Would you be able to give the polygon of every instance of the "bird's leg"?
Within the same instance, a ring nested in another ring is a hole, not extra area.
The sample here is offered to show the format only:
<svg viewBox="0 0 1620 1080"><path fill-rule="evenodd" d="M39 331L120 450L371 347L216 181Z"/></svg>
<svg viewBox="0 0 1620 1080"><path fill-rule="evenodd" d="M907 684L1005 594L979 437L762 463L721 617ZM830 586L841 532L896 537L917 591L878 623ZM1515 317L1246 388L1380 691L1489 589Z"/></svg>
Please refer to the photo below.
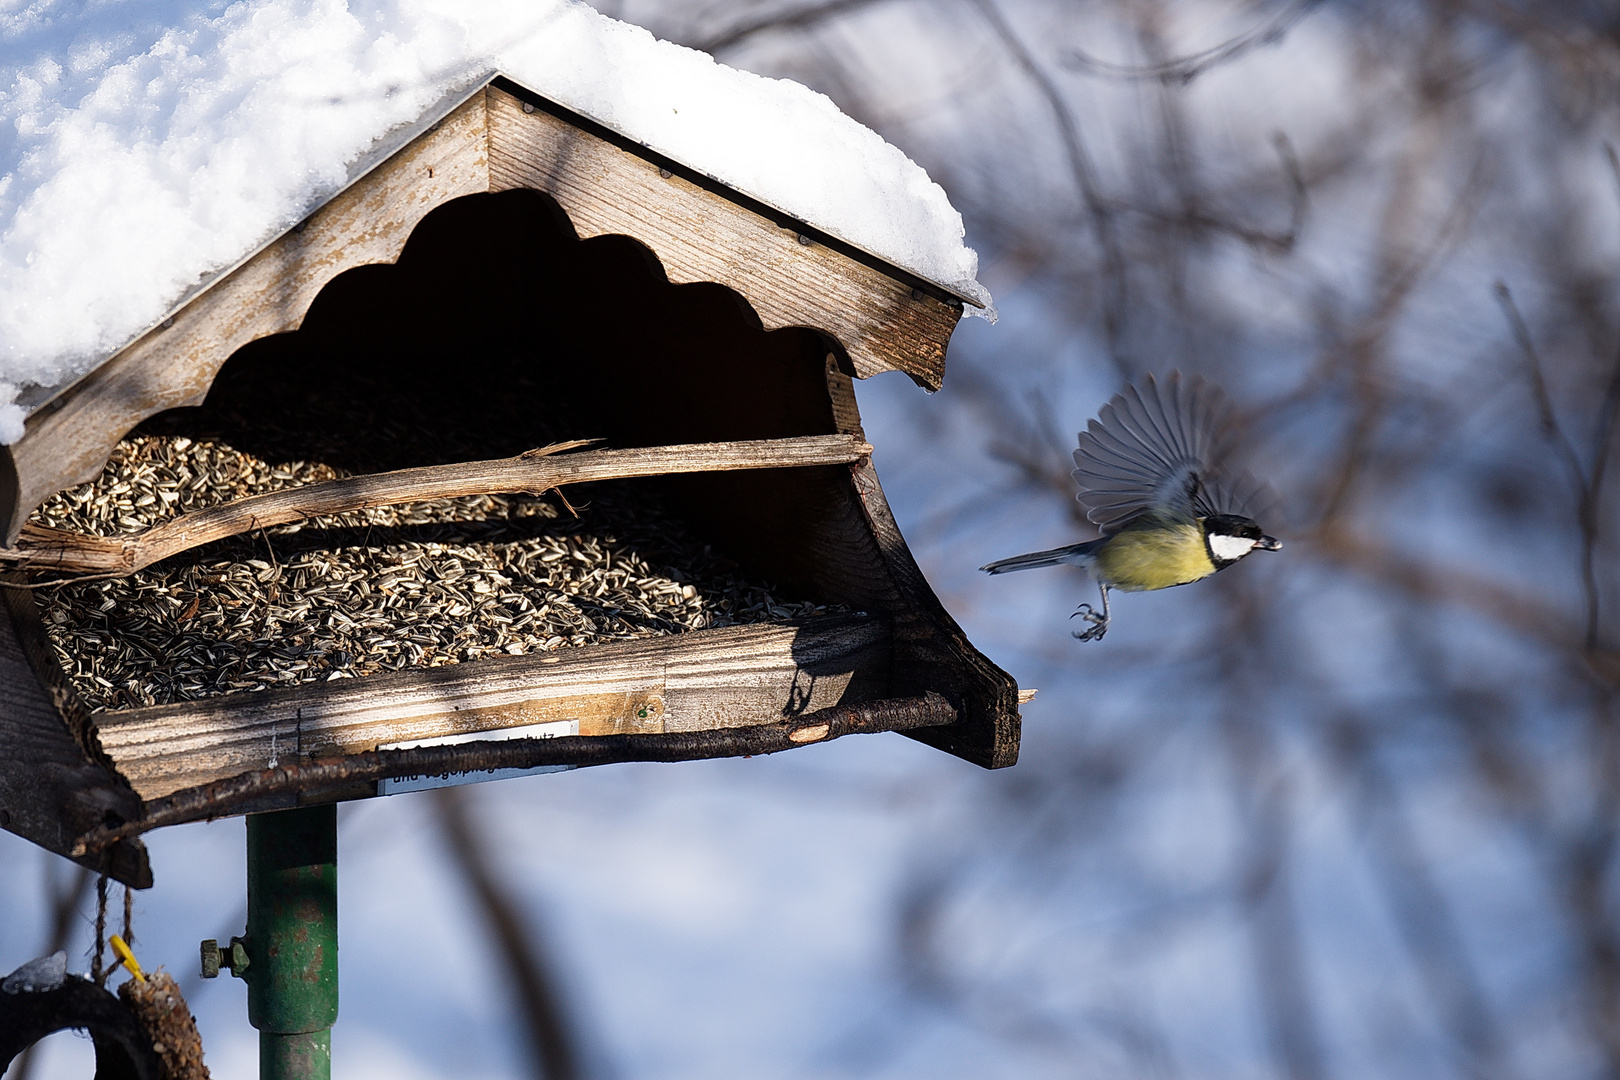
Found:
<svg viewBox="0 0 1620 1080"><path fill-rule="evenodd" d="M1082 641L1100 640L1106 634L1110 619L1108 586L1099 584L1103 611L1098 615L1089 603L1082 603L1071 618L1080 617L1086 622L1091 624L1085 631L1072 633L1074 637Z"/></svg>

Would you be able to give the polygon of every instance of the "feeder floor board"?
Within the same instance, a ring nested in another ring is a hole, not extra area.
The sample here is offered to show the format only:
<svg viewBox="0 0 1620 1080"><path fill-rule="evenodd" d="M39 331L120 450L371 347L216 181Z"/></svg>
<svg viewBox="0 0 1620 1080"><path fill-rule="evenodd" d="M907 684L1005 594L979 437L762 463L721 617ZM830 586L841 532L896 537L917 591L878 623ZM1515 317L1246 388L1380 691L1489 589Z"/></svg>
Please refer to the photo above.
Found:
<svg viewBox="0 0 1620 1080"><path fill-rule="evenodd" d="M708 730L770 722L845 702L883 697L886 687L889 630L883 617L850 614L781 625L734 627L521 656L495 657L455 667L415 670L249 695L97 714L100 745L144 800L283 762L334 758L393 744L564 723L577 735L647 734Z"/></svg>

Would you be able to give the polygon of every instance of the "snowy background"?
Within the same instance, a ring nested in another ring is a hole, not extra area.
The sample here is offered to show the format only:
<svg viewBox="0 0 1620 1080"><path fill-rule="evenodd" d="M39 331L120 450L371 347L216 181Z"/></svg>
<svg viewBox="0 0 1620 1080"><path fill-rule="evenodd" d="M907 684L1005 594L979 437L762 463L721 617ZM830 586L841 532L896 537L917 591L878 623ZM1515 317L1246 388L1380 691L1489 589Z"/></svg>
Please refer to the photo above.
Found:
<svg viewBox="0 0 1620 1080"><path fill-rule="evenodd" d="M1614 441L1620 346L1620 25L1608 4L1484 2L1243 3L1232 0L771 0L625 0L602 9L751 72L800 80L907 152L951 195L1002 319L965 321L952 343L945 389L931 398L893 374L857 386L883 486L930 581L976 643L1040 696L1027 707L1022 764L987 774L898 736L862 737L760 760L596 769L465 789L500 881L531 922L535 956L560 989L582 1077L1620 1077L1620 917L1615 847L1620 791L1620 675ZM1286 501L1285 550L1192 588L1121 598L1105 643L1072 642L1067 617L1086 586L1057 572L990 579L972 570L987 560L1084 536L1066 474L1074 430L1128 377L1174 367L1204 372L1241 402L1260 462ZM348 805L340 815L344 1013L334 1033L334 1076L540 1076L516 999L429 794ZM151 836L158 887L136 898L141 957L190 973L198 938L241 932L243 826L231 820ZM73 896L70 867L0 835L0 969L45 948L51 895ZM91 16L135 43L159 41L179 4L0 5L6 45ZM251 1076L255 1045L239 983L187 981L216 1076ZM87 1043L63 1037L41 1054L34 1077L86 1075ZM80 966L90 935L81 893L68 942ZM395 9L279 2L287 12Z"/></svg>

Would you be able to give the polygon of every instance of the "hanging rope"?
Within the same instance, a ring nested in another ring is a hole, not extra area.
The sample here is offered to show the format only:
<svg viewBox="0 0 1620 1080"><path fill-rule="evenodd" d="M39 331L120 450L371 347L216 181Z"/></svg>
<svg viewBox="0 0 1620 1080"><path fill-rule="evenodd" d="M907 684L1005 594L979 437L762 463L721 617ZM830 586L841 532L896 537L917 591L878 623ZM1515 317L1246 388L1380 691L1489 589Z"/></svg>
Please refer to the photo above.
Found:
<svg viewBox="0 0 1620 1080"><path fill-rule="evenodd" d="M96 887L97 899L97 912L94 926L95 934L95 941L90 974L92 979L98 987L104 987L110 973L104 966L106 943L106 924L109 884L109 879L105 874L98 878Z"/></svg>
<svg viewBox="0 0 1620 1080"><path fill-rule="evenodd" d="M133 890L126 884L124 890L124 896L122 928L122 938L131 947L135 942L132 927L133 905Z"/></svg>

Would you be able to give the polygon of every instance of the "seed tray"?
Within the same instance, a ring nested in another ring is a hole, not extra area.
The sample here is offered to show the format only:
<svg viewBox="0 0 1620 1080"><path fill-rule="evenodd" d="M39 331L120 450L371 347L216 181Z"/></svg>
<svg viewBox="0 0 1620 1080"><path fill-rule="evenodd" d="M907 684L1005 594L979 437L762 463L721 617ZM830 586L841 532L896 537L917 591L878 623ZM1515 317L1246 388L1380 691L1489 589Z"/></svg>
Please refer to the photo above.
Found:
<svg viewBox="0 0 1620 1080"><path fill-rule="evenodd" d="M466 661L715 627L786 621L843 609L777 595L769 584L747 579L727 560L694 541L650 484L601 484L583 497L471 496L324 516L210 545L126 577L39 589L35 594L51 644L79 695L91 709L124 709ZM38 524L106 536L139 531L174 516L235 498L341 477L344 472L320 462L270 462L218 440L141 433L123 440L96 481L54 495L33 517Z"/></svg>

